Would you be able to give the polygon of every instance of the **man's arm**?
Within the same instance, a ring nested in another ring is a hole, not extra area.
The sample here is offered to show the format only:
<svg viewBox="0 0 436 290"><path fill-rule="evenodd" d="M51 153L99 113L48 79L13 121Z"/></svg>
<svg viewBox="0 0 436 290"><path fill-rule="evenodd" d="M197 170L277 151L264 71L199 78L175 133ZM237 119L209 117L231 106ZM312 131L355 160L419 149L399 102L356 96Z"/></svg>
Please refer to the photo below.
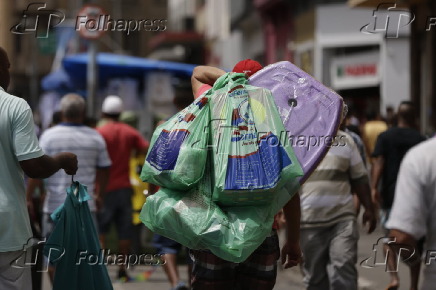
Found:
<svg viewBox="0 0 436 290"><path fill-rule="evenodd" d="M212 86L217 79L224 74L226 72L218 68L209 66L197 66L196 68L195 66L193 73L191 77L191 83L194 96L195 98L197 95L197 93L201 86L205 84Z"/></svg>
<svg viewBox="0 0 436 290"><path fill-rule="evenodd" d="M362 221L364 225L369 224L368 233L374 232L377 222L374 206L371 199L371 193L368 179L368 175L367 170L363 163L363 161L356 145L352 138L346 138L349 142L347 143L351 150L349 155L350 161L349 174L350 178L351 192L355 193L364 207L365 209L363 216Z"/></svg>
<svg viewBox="0 0 436 290"><path fill-rule="evenodd" d="M371 175L371 193L373 202L378 206L381 201L381 197L378 188L379 183L384 170L385 160L384 156L386 156L385 134L381 133L377 138L375 146L373 152L370 152L372 158Z"/></svg>
<svg viewBox="0 0 436 290"><path fill-rule="evenodd" d="M300 201L300 197L298 193L296 193L289 202L285 205L283 209L286 220L286 241L281 251L282 263L285 269L298 265L302 260L300 245L300 222L301 216Z"/></svg>
<svg viewBox="0 0 436 290"><path fill-rule="evenodd" d="M381 178L384 167L385 160L383 156L378 156L376 158L371 171L372 176L371 181L371 193L372 199L375 204L379 205L381 201L380 196L380 194L378 190L378 185Z"/></svg>
<svg viewBox="0 0 436 290"><path fill-rule="evenodd" d="M77 156L74 154L66 152L62 152L51 157L47 155L44 155L40 157L21 161L19 163L21 167L27 176L31 178L45 178L49 177L61 169L64 169L66 173L70 175L74 175L78 168L78 163Z"/></svg>
<svg viewBox="0 0 436 290"><path fill-rule="evenodd" d="M138 131L135 131L136 138L135 147L135 157L139 157L147 154L150 144Z"/></svg>
<svg viewBox="0 0 436 290"><path fill-rule="evenodd" d="M397 253L401 250L400 254L408 265L412 266L420 260L420 254L417 250L417 241L428 234L427 221L431 215L432 205L426 197L425 186L427 182L424 172L428 171L427 164L427 155L412 148L406 154L402 161L398 175L394 200L390 214L389 219L386 224L387 228L391 229L389 236L396 239L388 245Z"/></svg>
<svg viewBox="0 0 436 290"><path fill-rule="evenodd" d="M388 243L388 245L392 250L392 251L398 254L399 253L403 259L403 260L407 265L412 266L420 262L420 258L421 254L417 248L417 242L415 238L411 235L407 233L397 229L391 229L389 235L390 238L394 238L394 242Z"/></svg>
<svg viewBox="0 0 436 290"><path fill-rule="evenodd" d="M36 188L42 188L42 181L43 180L39 179L28 178L26 190L26 195L27 205L30 216L32 220L35 219L36 215L33 202L33 193L35 192Z"/></svg>
<svg viewBox="0 0 436 290"><path fill-rule="evenodd" d="M35 178L47 178L56 172L60 169L64 169L67 174L75 174L77 170L77 158L75 154L64 152L51 157L43 154L34 130L34 125L32 112L28 104L24 101L20 102L21 108L21 114L12 121L13 125L12 130L15 153L19 161L21 167L28 177ZM41 137L41 143L43 138Z"/></svg>
<svg viewBox="0 0 436 290"><path fill-rule="evenodd" d="M375 229L377 224L377 221L374 206L371 199L369 184L366 182L362 182L364 183L353 183L351 184L352 188L352 192L356 193L360 201L364 207L365 208L365 212L363 214L362 221L363 225L369 224L368 233L372 233Z"/></svg>

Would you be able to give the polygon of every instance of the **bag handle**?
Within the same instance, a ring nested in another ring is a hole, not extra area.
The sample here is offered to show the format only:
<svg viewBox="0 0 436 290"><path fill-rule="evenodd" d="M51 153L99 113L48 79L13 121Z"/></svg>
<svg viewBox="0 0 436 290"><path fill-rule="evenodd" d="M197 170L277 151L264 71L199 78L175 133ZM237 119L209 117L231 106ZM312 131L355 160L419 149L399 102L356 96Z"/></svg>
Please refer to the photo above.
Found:
<svg viewBox="0 0 436 290"><path fill-rule="evenodd" d="M68 193L74 195L77 199L77 200L81 202L86 201L92 199L90 195L87 192L86 187L79 182L77 181L73 181L73 182L69 188L67 190Z"/></svg>
<svg viewBox="0 0 436 290"><path fill-rule="evenodd" d="M229 85L233 86L238 84L243 85L247 84L248 80L245 74L243 73L235 73L231 72L223 75L216 80L213 86L213 91L215 91L225 87Z"/></svg>

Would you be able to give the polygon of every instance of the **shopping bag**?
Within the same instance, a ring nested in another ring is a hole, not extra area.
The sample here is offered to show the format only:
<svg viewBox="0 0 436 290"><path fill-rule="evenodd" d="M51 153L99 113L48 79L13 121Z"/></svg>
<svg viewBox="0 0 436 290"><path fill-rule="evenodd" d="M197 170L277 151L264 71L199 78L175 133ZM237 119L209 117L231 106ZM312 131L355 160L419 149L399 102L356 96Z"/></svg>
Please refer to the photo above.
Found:
<svg viewBox="0 0 436 290"><path fill-rule="evenodd" d="M235 207L219 207L212 199L212 190L213 186L209 172L206 170L204 177L195 188L187 192L183 192L162 188L157 193L148 197L140 214L141 221L152 231L176 241L191 249L208 249L217 256L225 260L237 263L246 260L271 232L274 216L293 196L284 188L278 191L268 205L263 205ZM296 179L293 188L298 188L299 183Z"/></svg>
<svg viewBox="0 0 436 290"><path fill-rule="evenodd" d="M145 159L140 177L143 181L164 187L179 190L185 190L191 188L200 180L203 175L207 154L207 144L209 136L209 130L207 127L210 120L209 99L206 94L195 100L191 105L179 112L159 127L154 131L149 151Z"/></svg>
<svg viewBox="0 0 436 290"><path fill-rule="evenodd" d="M301 167L290 146L286 131L284 127L270 91L266 89L248 85L244 74L229 73L222 76L216 81L210 94L211 130L215 185L212 199L222 205L235 206L269 203L275 193L284 186L303 174Z"/></svg>
<svg viewBox="0 0 436 290"><path fill-rule="evenodd" d="M44 247L44 253L48 258L50 262L56 265L56 270L53 283L53 289L72 290L108 290L113 289L111 282L102 253L96 229L87 202L91 198L87 192L87 187L75 181L67 191L67 196L64 204L57 209L51 216L55 223L55 227Z"/></svg>

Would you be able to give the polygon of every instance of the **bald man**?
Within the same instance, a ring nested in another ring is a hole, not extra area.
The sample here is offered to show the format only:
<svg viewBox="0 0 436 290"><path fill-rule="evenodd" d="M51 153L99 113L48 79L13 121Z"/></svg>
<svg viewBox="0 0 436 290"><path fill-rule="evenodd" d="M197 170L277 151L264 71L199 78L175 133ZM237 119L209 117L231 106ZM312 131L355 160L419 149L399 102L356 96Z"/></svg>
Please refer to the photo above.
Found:
<svg viewBox="0 0 436 290"><path fill-rule="evenodd" d="M32 235L28 212L27 213L23 171L28 176L34 178L46 178L63 168L66 174L75 174L77 170L77 157L72 153L58 152L52 157L45 155L39 144L35 133L32 112L27 102L6 92L10 79L9 70L10 64L6 52L0 47L0 170L0 289L17 290L27 290L32 289L30 268L30 264L23 264L24 257L30 259L29 251L25 252L31 244L29 242Z"/></svg>
<svg viewBox="0 0 436 290"><path fill-rule="evenodd" d="M390 211L393 203L397 178L401 162L408 150L425 139L415 128L415 123L416 117L414 105L411 101L403 101L398 108L398 126L390 128L378 136L372 156L375 160L373 165L371 187L373 199L375 203L380 205L382 211L381 216L381 222L386 234L388 233L385 224L389 217ZM388 267L390 270L391 281L387 289L395 289L399 284L399 278L396 270L396 258L393 252L388 257ZM412 274L411 281L412 285L411 289L417 289L419 270L419 263L418 269L412 269ZM379 193L379 186L381 180L381 190ZM386 245L385 250L388 249Z"/></svg>

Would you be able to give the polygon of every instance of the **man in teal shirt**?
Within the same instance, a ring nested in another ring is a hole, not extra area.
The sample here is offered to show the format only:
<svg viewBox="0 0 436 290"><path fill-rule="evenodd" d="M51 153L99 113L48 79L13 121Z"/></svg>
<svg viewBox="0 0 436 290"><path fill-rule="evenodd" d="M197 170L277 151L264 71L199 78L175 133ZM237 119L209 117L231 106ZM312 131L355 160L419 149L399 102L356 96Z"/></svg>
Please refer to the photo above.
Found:
<svg viewBox="0 0 436 290"><path fill-rule="evenodd" d="M17 290L28 290L32 288L31 281L30 267L22 262L16 263L23 254L23 250L27 247L32 236L26 204L24 180L24 173L28 176L34 178L46 178L63 168L67 174L74 174L77 170L77 159L74 154L63 152L52 157L45 155L39 146L34 127L32 112L28 104L23 100L5 92L9 84L10 77L9 72L10 64L6 52L0 46L0 172L0 289Z"/></svg>

